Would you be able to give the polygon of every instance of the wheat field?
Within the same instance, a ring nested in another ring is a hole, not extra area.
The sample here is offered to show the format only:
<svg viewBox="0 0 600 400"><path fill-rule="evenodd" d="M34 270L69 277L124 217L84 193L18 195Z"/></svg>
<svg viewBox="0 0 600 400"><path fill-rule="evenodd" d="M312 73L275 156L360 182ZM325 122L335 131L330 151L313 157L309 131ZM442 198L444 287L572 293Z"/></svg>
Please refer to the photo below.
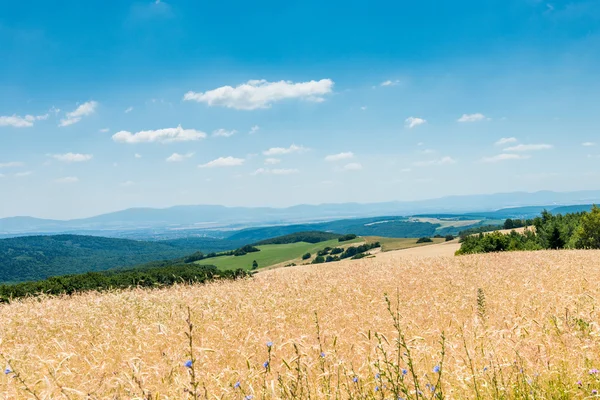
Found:
<svg viewBox="0 0 600 400"><path fill-rule="evenodd" d="M344 399L441 398L589 398L600 389L600 344L598 318L600 287L600 251L545 251L448 257L402 257L399 252L381 253L376 258L265 271L245 280L154 290L135 290L27 300L0 306L0 352L7 369L0 377L0 397L4 399L172 399L201 398L218 399L327 398ZM391 298L391 314L387 309L385 293ZM397 305L399 314L396 328L393 323ZM192 330L187 322L189 308Z"/></svg>

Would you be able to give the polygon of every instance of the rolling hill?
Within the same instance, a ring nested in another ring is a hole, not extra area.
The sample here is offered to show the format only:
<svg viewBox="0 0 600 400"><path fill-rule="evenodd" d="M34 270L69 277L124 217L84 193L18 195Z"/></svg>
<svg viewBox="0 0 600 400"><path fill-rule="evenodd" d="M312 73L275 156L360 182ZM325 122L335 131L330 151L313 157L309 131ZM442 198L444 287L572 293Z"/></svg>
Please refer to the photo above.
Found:
<svg viewBox="0 0 600 400"><path fill-rule="evenodd" d="M52 276L107 270L112 268L132 266L152 261L179 258L199 250L207 252L229 250L237 247L238 243L231 241L221 241L214 239L205 240L200 238L196 238L159 242L147 242L90 236L70 235L59 235L55 236L34 236L5 239L0 240L0 283L25 281L42 279Z"/></svg>

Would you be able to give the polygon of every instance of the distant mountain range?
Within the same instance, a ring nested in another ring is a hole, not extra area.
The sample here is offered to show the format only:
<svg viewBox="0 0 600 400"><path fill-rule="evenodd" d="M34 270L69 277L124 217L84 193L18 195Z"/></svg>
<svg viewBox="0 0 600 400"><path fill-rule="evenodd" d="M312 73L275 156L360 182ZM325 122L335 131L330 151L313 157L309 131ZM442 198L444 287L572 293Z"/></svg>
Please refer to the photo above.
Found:
<svg viewBox="0 0 600 400"><path fill-rule="evenodd" d="M12 217L0 219L0 235L70 232L75 233L83 232L97 234L113 231L134 231L144 230L150 232L157 230L193 230L197 232L203 231L240 229L245 227L315 222L352 218L379 216L403 216L419 214L488 212L510 207L541 206L552 208L563 205L579 205L600 203L600 190L592 191L564 192L541 191L532 193L520 192L480 195L453 196L419 201L371 203L367 204L351 203L312 205L301 205L285 208L269 208L229 207L214 205L200 205L178 206L163 209L143 208L133 208L83 219L67 220L53 220L30 217Z"/></svg>

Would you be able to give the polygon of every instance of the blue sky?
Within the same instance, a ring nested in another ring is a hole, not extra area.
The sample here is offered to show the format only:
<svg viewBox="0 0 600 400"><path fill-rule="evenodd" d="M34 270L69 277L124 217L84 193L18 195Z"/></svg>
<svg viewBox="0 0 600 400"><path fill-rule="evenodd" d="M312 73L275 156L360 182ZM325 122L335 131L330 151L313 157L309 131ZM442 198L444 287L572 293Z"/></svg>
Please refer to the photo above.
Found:
<svg viewBox="0 0 600 400"><path fill-rule="evenodd" d="M26 215L53 218L76 218L136 206L164 207L179 204L211 204L261 206L285 206L303 203L411 200L451 195L514 191L598 189L600 150L598 101L600 60L600 1L440 1L257 1L64 1L58 3L39 1L1 2L0 14L0 217Z"/></svg>

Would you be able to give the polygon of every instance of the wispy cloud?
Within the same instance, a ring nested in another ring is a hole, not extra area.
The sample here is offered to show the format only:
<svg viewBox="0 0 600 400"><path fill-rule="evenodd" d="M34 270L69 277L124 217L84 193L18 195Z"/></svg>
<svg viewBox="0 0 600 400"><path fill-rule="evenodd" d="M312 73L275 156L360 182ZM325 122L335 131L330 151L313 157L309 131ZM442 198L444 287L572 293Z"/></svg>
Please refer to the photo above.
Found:
<svg viewBox="0 0 600 400"><path fill-rule="evenodd" d="M355 171L362 170L363 168L362 164L358 163L349 163L340 168L344 171Z"/></svg>
<svg viewBox="0 0 600 400"><path fill-rule="evenodd" d="M504 153L489 157L483 157L480 162L489 163L495 163L503 161L514 160L518 160L529 159L530 157L529 155L525 155L510 153Z"/></svg>
<svg viewBox="0 0 600 400"><path fill-rule="evenodd" d="M169 128L154 130L140 131L135 134L127 131L119 131L112 136L113 141L121 143L127 143L131 144L140 143L150 143L154 142L165 143L175 142L194 141L200 140L207 137L206 133L204 132L193 129L185 129L180 125L175 128Z"/></svg>
<svg viewBox="0 0 600 400"><path fill-rule="evenodd" d="M586 142L582 143L582 146L587 147L591 147L596 145L596 143L592 142Z"/></svg>
<svg viewBox="0 0 600 400"><path fill-rule="evenodd" d="M387 80L385 81L380 83L380 86L384 87L389 86L395 86L399 84L400 82L400 80Z"/></svg>
<svg viewBox="0 0 600 400"><path fill-rule="evenodd" d="M288 99L300 99L317 102L325 101L323 96L331 93L335 83L330 79L323 79L318 81L313 81L295 83L290 81L269 82L265 80L251 80L245 83L235 87L227 86L220 87L203 93L190 91L184 95L184 100L205 103L211 106L220 106L242 110L251 110L271 107L273 103Z"/></svg>
<svg viewBox="0 0 600 400"><path fill-rule="evenodd" d="M456 163L456 160L451 157L447 156L446 156L439 159L430 160L426 161L419 161L412 164L415 166L421 167L430 166L450 165Z"/></svg>
<svg viewBox="0 0 600 400"><path fill-rule="evenodd" d="M108 131L111 129L107 128L103 128L99 130L99 132L104 133L110 132Z"/></svg>
<svg viewBox="0 0 600 400"><path fill-rule="evenodd" d="M264 160L264 163L267 165L272 165L279 164L281 161L281 159L273 158L268 158Z"/></svg>
<svg viewBox="0 0 600 400"><path fill-rule="evenodd" d="M119 185L122 187L130 187L135 185L135 182L134 182L130 180L122 182Z"/></svg>
<svg viewBox="0 0 600 400"><path fill-rule="evenodd" d="M129 113L133 111L135 109L131 106L129 107L123 112L128 113Z"/></svg>
<svg viewBox="0 0 600 400"><path fill-rule="evenodd" d="M227 157L220 157L207 163L197 166L200 168L212 168L227 167L231 167L240 166L244 164L245 160L241 158L237 158L229 156Z"/></svg>
<svg viewBox="0 0 600 400"><path fill-rule="evenodd" d="M64 184L70 184L79 182L79 180L77 177L69 176L68 177L64 177L54 180L55 183Z"/></svg>
<svg viewBox="0 0 600 400"><path fill-rule="evenodd" d="M90 160L94 157L93 156L92 154L86 154L74 153L68 152L70 153L60 154L54 154L48 155L51 157L59 161L68 163L79 162L85 162Z"/></svg>
<svg viewBox="0 0 600 400"><path fill-rule="evenodd" d="M412 117L412 116L405 120L405 126L410 129L426 123L427 121L424 119L416 117Z"/></svg>
<svg viewBox="0 0 600 400"><path fill-rule="evenodd" d="M59 126L62 127L72 125L80 121L83 117L88 116L94 113L98 105L97 101L90 101L84 103L79 106L73 111L66 114L66 118L61 119Z"/></svg>
<svg viewBox="0 0 600 400"><path fill-rule="evenodd" d="M33 171L25 171L23 172L14 173L16 174L14 176L19 178L22 177L27 177L33 175Z"/></svg>
<svg viewBox="0 0 600 400"><path fill-rule="evenodd" d="M253 125L255 126L252 126L249 132L249 134L252 134L250 135L257 133L260 129L261 128L257 125Z"/></svg>
<svg viewBox="0 0 600 400"><path fill-rule="evenodd" d="M485 120L489 120L489 118L485 117L486 116L480 113L476 113L474 114L464 114L456 121L462 123L476 122Z"/></svg>
<svg viewBox="0 0 600 400"><path fill-rule="evenodd" d="M334 162L342 160L350 159L354 157L354 153L350 152L342 152L340 153L326 156L324 161L330 162Z"/></svg>
<svg viewBox="0 0 600 400"><path fill-rule="evenodd" d="M138 153L135 153L134 156L134 158L139 159L143 158L142 157L142 155Z"/></svg>
<svg viewBox="0 0 600 400"><path fill-rule="evenodd" d="M26 117L21 117L16 115L10 116L0 116L0 126L9 126L17 128L33 127L35 120L44 120L48 118L50 114L45 114L37 116L29 115L24 116Z"/></svg>
<svg viewBox="0 0 600 400"><path fill-rule="evenodd" d="M517 142L518 140L514 137L505 137L507 138L502 138L495 142L494 145L499 146Z"/></svg>
<svg viewBox="0 0 600 400"><path fill-rule="evenodd" d="M0 168L12 168L25 166L23 162L19 162L14 161L10 162L0 163Z"/></svg>
<svg viewBox="0 0 600 400"><path fill-rule="evenodd" d="M299 173L299 169L274 169L264 168L260 168L255 171L251 174L254 175L268 174L277 175L287 175Z"/></svg>
<svg viewBox="0 0 600 400"><path fill-rule="evenodd" d="M515 146L509 147L504 149L505 152L521 152L534 151L545 150L553 148L553 146L549 144L520 144Z"/></svg>
<svg viewBox="0 0 600 400"><path fill-rule="evenodd" d="M238 131L234 130L233 130L220 129L213 131L212 135L215 137L230 137L234 135Z"/></svg>
<svg viewBox="0 0 600 400"><path fill-rule="evenodd" d="M190 153L184 154L174 153L165 160L168 162L180 162L190 158L194 156L195 153L191 152Z"/></svg>
<svg viewBox="0 0 600 400"><path fill-rule="evenodd" d="M308 151L308 149L302 146L298 146L294 144L291 145L291 146L287 148L283 148L279 147L271 148L263 152L264 155L267 156L283 155L293 153L302 153Z"/></svg>

